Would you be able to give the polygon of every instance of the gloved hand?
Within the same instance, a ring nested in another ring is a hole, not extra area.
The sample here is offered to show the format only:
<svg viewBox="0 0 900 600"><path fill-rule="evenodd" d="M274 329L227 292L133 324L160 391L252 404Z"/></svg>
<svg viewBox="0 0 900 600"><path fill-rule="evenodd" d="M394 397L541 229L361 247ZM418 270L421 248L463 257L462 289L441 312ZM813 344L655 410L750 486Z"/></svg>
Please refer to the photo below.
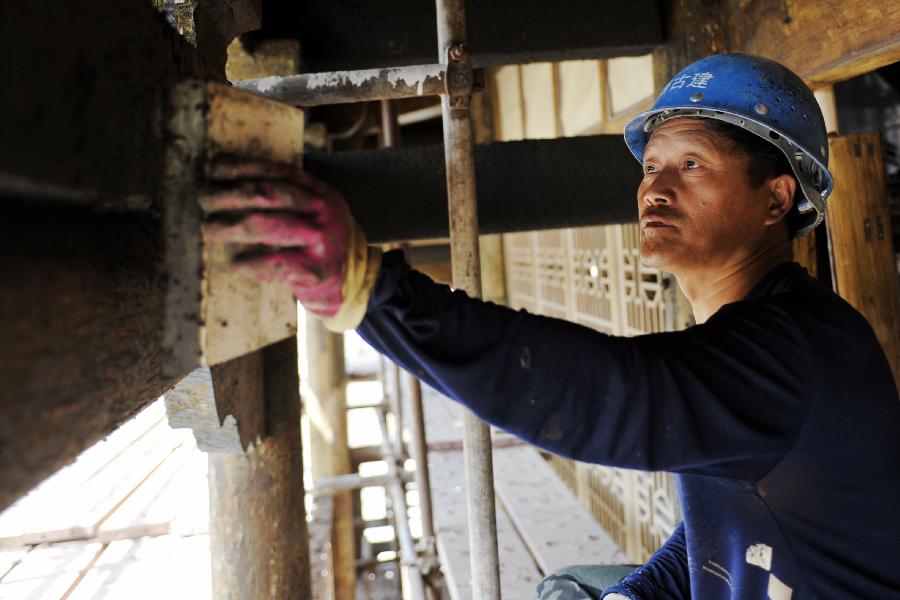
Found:
<svg viewBox="0 0 900 600"><path fill-rule="evenodd" d="M258 245L253 251L240 254L233 265L239 273L260 280L286 281L306 309L322 318L328 328L337 331L355 328L363 319L371 290L380 267L381 250L367 247L365 236L353 219L345 200L338 191L299 169L288 165L221 157L212 163L206 177L214 187L201 196L200 203L207 216L204 228L205 239L222 242Z"/></svg>

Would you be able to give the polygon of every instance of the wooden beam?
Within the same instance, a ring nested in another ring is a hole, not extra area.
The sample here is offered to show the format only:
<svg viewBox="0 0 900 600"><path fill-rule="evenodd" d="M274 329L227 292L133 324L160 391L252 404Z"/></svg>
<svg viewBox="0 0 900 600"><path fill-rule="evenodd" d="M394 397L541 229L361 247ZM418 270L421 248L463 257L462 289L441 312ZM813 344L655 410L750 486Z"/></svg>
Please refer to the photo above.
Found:
<svg viewBox="0 0 900 600"><path fill-rule="evenodd" d="M729 50L762 55L777 61L794 71L813 87L845 80L900 60L900 0L852 0L841 2L814 0L764 0L753 2L728 0L730 12L728 19Z"/></svg>
<svg viewBox="0 0 900 600"><path fill-rule="evenodd" d="M831 169L835 179L835 188L827 204L827 221L833 257L834 282L835 290L867 318L886 353L900 392L900 283L898 280L891 231L891 220L887 197L881 144L878 135L873 133L842 136L830 139Z"/></svg>
<svg viewBox="0 0 900 600"><path fill-rule="evenodd" d="M479 144L475 149L480 232L486 234L553 228L634 222L638 216L634 196L640 178L640 168L628 151L619 134L583 137ZM330 155L308 153L304 158L305 168L334 185L344 193L357 220L372 243L444 237L448 236L448 219L443 200L446 196L443 149L437 146L335 153Z"/></svg>
<svg viewBox="0 0 900 600"><path fill-rule="evenodd" d="M309 552L305 515L302 469L297 339L289 338L260 350L263 364L262 385L265 395L267 437L251 447L247 453L209 454L210 528L213 598L238 599L271 597L307 600L310 596Z"/></svg>
<svg viewBox="0 0 900 600"><path fill-rule="evenodd" d="M162 278L159 268L161 230L158 220L138 215L109 215L101 217L75 207L33 210L9 204L0 223L0 252L4 258L2 272L4 287L0 302L0 379L4 382L0 396L0 472L4 473L0 493L1 509L161 395L181 377L165 377L161 370L161 340L158 326L162 303Z"/></svg>
<svg viewBox="0 0 900 600"><path fill-rule="evenodd" d="M468 42L472 49L472 59L477 67L528 62L645 54L662 40L659 9L655 0L607 0L601 3L590 0L569 0L564 6L539 0L472 2L466 6ZM302 40L304 47L302 71L307 72L329 71L431 63L437 45L435 3L416 0L391 0L379 2L348 3L318 0L299 3L274 3L263 12L263 28L256 36L268 38L294 38Z"/></svg>
<svg viewBox="0 0 900 600"><path fill-rule="evenodd" d="M257 351L210 368L202 367L194 370L165 395L166 411L170 428L191 428L198 448L205 452L244 452L266 435L265 422L264 391L262 387L262 355Z"/></svg>

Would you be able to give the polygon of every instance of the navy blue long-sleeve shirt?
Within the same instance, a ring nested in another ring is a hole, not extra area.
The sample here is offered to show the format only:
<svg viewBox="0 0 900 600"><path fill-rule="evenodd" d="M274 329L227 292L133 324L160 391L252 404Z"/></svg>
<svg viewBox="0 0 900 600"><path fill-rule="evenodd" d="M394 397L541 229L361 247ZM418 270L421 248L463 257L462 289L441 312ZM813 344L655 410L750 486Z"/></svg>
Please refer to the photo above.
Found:
<svg viewBox="0 0 900 600"><path fill-rule="evenodd" d="M399 252L387 253L359 332L368 342L444 394L466 405L483 419L549 451L578 460L611 466L678 473L685 523L648 563L613 589L632 598L768 599L845 598L900 598L900 404L885 356L865 318L793 262L777 266L741 301L725 305L705 323L683 331L617 338L566 322L471 299L410 269Z"/></svg>

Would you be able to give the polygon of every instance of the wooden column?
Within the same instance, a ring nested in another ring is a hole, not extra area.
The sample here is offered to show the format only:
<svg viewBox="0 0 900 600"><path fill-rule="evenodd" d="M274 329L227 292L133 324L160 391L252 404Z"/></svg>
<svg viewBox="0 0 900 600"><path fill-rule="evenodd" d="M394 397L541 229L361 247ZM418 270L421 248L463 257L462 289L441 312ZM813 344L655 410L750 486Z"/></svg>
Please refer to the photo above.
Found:
<svg viewBox="0 0 900 600"><path fill-rule="evenodd" d="M884 349L890 363L895 380L900 387L900 284L897 277L880 137L873 132L832 138L830 142L831 162L830 167L835 180L835 188L827 203L827 221L833 260L835 290L867 318Z"/></svg>
<svg viewBox="0 0 900 600"><path fill-rule="evenodd" d="M273 598L306 600L310 598L309 554L302 479L302 469L297 339L289 338L262 349L262 388L264 392L266 437L252 444L245 453L211 453L209 457L210 533L213 591L213 598L241 600L253 598Z"/></svg>
<svg viewBox="0 0 900 600"><path fill-rule="evenodd" d="M346 401L346 379L343 344L343 335L334 333L326 329L321 320L307 315L306 344L309 361L308 383L312 393L305 400L305 408L309 421L312 476L314 482L322 478L351 472L350 455L348 447ZM331 558L332 572L323 588L330 588L334 599L353 598L355 593L356 575L355 560L356 556L352 491L344 491L334 494L331 537Z"/></svg>

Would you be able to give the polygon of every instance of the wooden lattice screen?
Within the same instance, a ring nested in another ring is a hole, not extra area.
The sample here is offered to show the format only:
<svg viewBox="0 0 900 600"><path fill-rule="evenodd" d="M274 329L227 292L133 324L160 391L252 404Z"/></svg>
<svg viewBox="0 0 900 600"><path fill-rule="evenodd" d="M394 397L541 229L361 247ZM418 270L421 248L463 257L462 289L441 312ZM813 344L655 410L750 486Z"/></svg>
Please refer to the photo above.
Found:
<svg viewBox="0 0 900 600"><path fill-rule="evenodd" d="M504 263L508 303L513 307L572 321L608 334L629 336L669 330L675 326L674 311L667 288L672 281L659 271L640 266L638 251L638 232L635 224L520 233L503 236ZM608 61L576 61L505 67L494 74L494 86L496 137L502 140L599 133L611 130L630 108L612 115L611 105L633 104L635 109L646 102L638 95L628 101L610 101L608 78L618 72L633 78L652 78L649 60L632 60L627 69L610 68ZM626 553L630 560L643 562L664 542L682 517L673 479L665 473L645 473L574 462L552 455L548 461ZM644 89L647 81L616 82L616 90Z"/></svg>
<svg viewBox="0 0 900 600"><path fill-rule="evenodd" d="M667 280L660 271L641 266L637 258L636 226L624 225L521 233L504 236L508 298L510 306L579 323L605 333L617 335L632 335L666 330L671 321L664 291ZM633 561L644 561L669 536L681 517L672 479L665 473L645 473L574 462L551 455L550 462L563 479L593 513Z"/></svg>

